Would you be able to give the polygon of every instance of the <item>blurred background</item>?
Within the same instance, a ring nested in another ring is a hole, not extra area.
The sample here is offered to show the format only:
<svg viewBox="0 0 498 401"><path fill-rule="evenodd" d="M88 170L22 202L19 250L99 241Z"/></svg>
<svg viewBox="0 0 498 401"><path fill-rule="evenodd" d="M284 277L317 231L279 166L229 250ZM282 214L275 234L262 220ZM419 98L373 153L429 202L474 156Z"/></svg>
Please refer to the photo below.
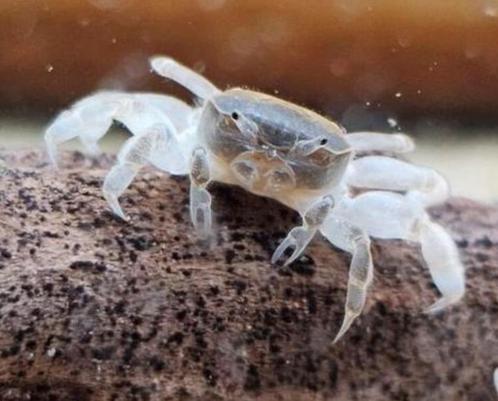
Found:
<svg viewBox="0 0 498 401"><path fill-rule="evenodd" d="M76 99L99 89L154 91L185 96L178 88L151 74L146 60L153 54L169 55L202 73L220 87L243 86L264 91L311 108L341 123L349 130L403 131L416 137L418 148L408 159L438 169L450 180L454 193L496 203L498 197L498 0L285 0L0 0L0 135L2 146L13 148L42 146L43 128L53 116ZM104 149L115 150L126 135L122 132L104 137Z"/></svg>

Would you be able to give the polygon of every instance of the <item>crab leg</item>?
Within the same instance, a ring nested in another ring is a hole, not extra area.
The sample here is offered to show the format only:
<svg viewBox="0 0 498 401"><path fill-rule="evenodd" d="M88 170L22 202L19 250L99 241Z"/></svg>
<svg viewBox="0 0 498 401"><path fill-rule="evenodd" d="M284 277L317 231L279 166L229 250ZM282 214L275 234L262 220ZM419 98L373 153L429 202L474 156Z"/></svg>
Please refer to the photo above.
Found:
<svg viewBox="0 0 498 401"><path fill-rule="evenodd" d="M202 76L191 69L168 57L160 56L150 58L150 63L152 68L157 74L174 81L184 87L197 96L202 99L207 99L220 92L212 83Z"/></svg>
<svg viewBox="0 0 498 401"><path fill-rule="evenodd" d="M49 158L53 165L57 165L57 146L62 143L79 136L87 151L94 154L98 152L97 141L105 134L112 124L112 116L116 109L116 105L109 101L113 97L106 93L100 93L78 101L71 109L61 112L45 131L45 141Z"/></svg>
<svg viewBox="0 0 498 401"><path fill-rule="evenodd" d="M345 334L353 322L361 313L365 304L368 287L371 283L373 278L373 267L372 258L370 250L370 241L365 231L351 224L341 217L339 217L333 212L327 219L319 231L334 245L352 254L349 275L345 307L345 313L343 321L339 330L333 341L334 344Z"/></svg>
<svg viewBox="0 0 498 401"><path fill-rule="evenodd" d="M415 233L421 245L422 253L427 264L432 278L437 287L443 296L425 310L430 313L439 311L458 301L463 295L465 290L464 277L464 269L460 261L457 247L447 231L441 226L431 221L426 214L419 222L419 231Z"/></svg>
<svg viewBox="0 0 498 401"><path fill-rule="evenodd" d="M367 156L353 161L348 169L346 181L348 185L361 188L376 189L396 191L407 191L411 192L411 197L415 198L425 205L431 205L439 203L445 200L449 194L449 187L445 179L432 169L417 166L395 159L383 156Z"/></svg>
<svg viewBox="0 0 498 401"><path fill-rule="evenodd" d="M208 238L211 233L212 219L211 203L212 199L206 188L209 183L210 179L209 163L206 151L202 147L198 147L193 152L191 161L190 178L190 209L191 219L194 226L199 235L203 239Z"/></svg>
<svg viewBox="0 0 498 401"><path fill-rule="evenodd" d="M390 134L371 132L354 132L346 135L346 139L356 152L366 152L379 151L383 152L406 153L414 150L415 146L413 140L408 136L404 134Z"/></svg>
<svg viewBox="0 0 498 401"><path fill-rule="evenodd" d="M433 222L420 204L412 201L409 196L380 191L371 191L353 198L345 198L333 213L364 230L369 236L386 239L399 239L415 241L421 244L422 253L432 278L442 297L426 310L429 312L435 312L455 303L463 296L465 289L465 276L456 245L446 230L438 224ZM330 238L330 230L323 234Z"/></svg>
<svg viewBox="0 0 498 401"><path fill-rule="evenodd" d="M313 204L305 213L303 217L303 225L299 227L294 227L274 252L271 261L273 264L277 262L288 248L294 248L293 252L289 258L285 261L284 265L287 265L291 263L300 256L325 220L334 203L334 199L330 196L326 196Z"/></svg>
<svg viewBox="0 0 498 401"><path fill-rule="evenodd" d="M373 277L373 269L372 258L370 250L370 240L364 233L360 232L355 233L353 229L350 234L355 234L351 240L353 248L352 257L349 274L344 318L340 328L333 342L336 343L347 331L353 322L361 313L365 304L367 291Z"/></svg>
<svg viewBox="0 0 498 401"><path fill-rule="evenodd" d="M120 121L134 134L141 134L147 127L157 123L162 123L168 125L173 125L176 130L181 131L188 125L188 120L192 114L193 109L183 102L173 97L144 93L131 94L122 92L102 92L81 99L64 112L60 113L47 129L45 133L45 140L50 160L56 166L57 152L56 146L78 136L88 152L94 154L100 152L97 143L110 128L114 120Z"/></svg>
<svg viewBox="0 0 498 401"><path fill-rule="evenodd" d="M103 193L113 212L121 218L126 220L127 218L120 205L118 199L120 195L124 192L140 169L154 158L159 150L170 147L170 152L174 154L179 152L169 127L159 123L151 126L142 135L137 135L127 140L117 157L117 164L113 166L105 178L103 186ZM162 157L168 156L162 153Z"/></svg>

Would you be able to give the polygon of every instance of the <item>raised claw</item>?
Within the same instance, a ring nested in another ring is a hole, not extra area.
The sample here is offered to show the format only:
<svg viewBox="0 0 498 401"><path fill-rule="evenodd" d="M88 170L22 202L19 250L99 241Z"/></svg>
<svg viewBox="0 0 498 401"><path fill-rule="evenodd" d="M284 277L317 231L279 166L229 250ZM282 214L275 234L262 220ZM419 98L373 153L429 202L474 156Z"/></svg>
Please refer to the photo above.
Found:
<svg viewBox="0 0 498 401"><path fill-rule="evenodd" d="M155 72L160 75L176 82L190 91L202 99L207 99L219 92L219 89L214 86L211 82L193 70L168 57L160 56L155 56L150 59L150 65Z"/></svg>

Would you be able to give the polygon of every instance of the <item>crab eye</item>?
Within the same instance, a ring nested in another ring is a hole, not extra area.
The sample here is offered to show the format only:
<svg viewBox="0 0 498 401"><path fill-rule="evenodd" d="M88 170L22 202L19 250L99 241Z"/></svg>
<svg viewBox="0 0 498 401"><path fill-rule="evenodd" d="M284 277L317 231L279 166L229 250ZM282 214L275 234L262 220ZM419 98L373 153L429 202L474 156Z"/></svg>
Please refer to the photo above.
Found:
<svg viewBox="0 0 498 401"><path fill-rule="evenodd" d="M239 116L237 112L232 112L231 116L233 119L234 120L238 120L239 118Z"/></svg>

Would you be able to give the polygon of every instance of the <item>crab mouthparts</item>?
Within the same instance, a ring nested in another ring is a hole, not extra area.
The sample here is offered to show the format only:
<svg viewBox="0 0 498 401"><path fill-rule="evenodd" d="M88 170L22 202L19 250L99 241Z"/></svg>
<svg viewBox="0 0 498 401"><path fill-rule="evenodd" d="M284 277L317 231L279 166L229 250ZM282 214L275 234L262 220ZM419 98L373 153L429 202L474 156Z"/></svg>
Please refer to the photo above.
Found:
<svg viewBox="0 0 498 401"><path fill-rule="evenodd" d="M294 173L289 165L279 157L274 149L268 148L261 152L250 151L244 153L239 156L231 163L231 167L235 176L241 185L251 191L265 193L274 193L289 190L295 188L295 177Z"/></svg>

